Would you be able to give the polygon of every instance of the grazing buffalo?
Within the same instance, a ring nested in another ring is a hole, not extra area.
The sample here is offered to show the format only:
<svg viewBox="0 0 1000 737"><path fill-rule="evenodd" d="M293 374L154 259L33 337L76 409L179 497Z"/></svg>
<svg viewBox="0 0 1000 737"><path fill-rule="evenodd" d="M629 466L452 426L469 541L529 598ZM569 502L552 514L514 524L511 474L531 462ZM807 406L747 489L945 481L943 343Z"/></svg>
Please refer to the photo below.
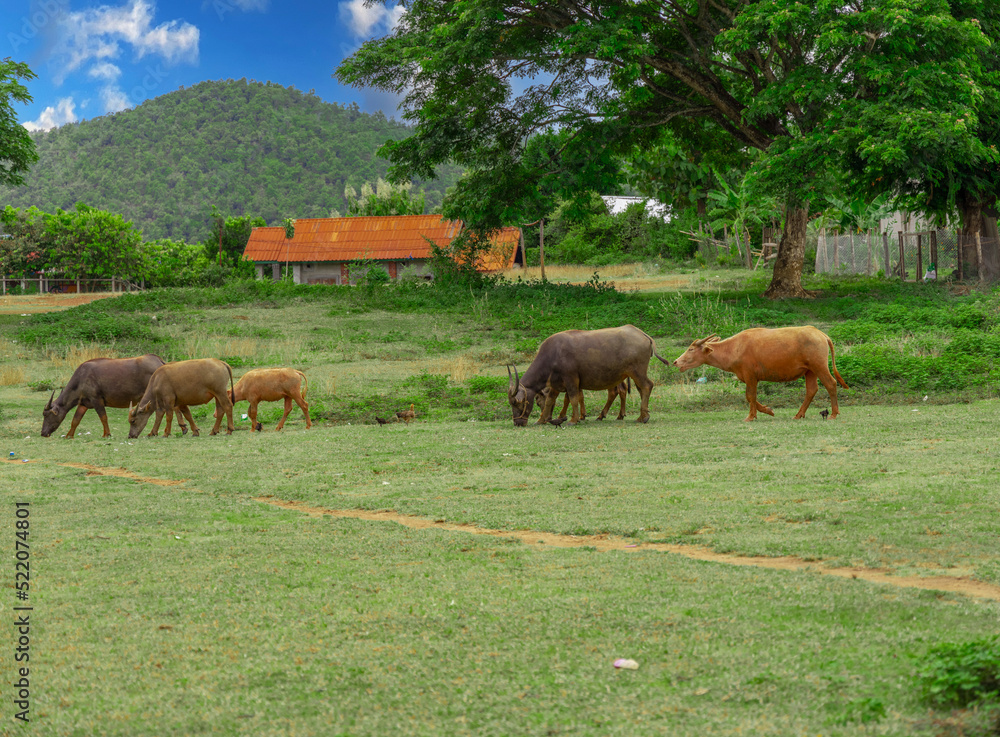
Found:
<svg viewBox="0 0 1000 737"><path fill-rule="evenodd" d="M615 387L608 389L608 397L605 405L597 418L598 422L607 416L608 411L615 400L621 398L620 410L617 419L621 420L625 418L626 399L631 390L631 382L628 378ZM565 394L561 412L558 418L560 424L565 421L570 403L569 395ZM536 396L536 404L543 408L549 392L544 390ZM580 401L581 414L580 419L586 419L585 401L582 395Z"/></svg>
<svg viewBox="0 0 1000 737"><path fill-rule="evenodd" d="M78 407L65 438L73 438L81 419L88 409L95 409L103 425L103 438L111 435L105 408L126 408L140 400L152 374L165 363L158 355L147 354L139 357L122 359L102 358L91 359L79 365L57 399L53 392L43 410L42 437L48 437L57 430L67 414L73 407ZM187 428L178 412L178 422L183 433L187 433Z"/></svg>
<svg viewBox="0 0 1000 737"><path fill-rule="evenodd" d="M257 406L259 402L284 400L284 414L275 429L279 432L283 427L292 407L293 400L303 410L307 429L311 427L308 404L305 399L307 388L307 380L304 373L290 368L253 369L243 375L236 384L231 397L233 404L242 401L249 401L249 416L252 428L257 428Z"/></svg>
<svg viewBox="0 0 1000 737"><path fill-rule="evenodd" d="M193 435L198 436L199 431L190 413L188 406L206 404L214 398L216 402L216 420L211 435L218 434L224 412L228 418L227 434L231 434L234 428L232 414L233 404L230 398L232 386L232 374L230 366L219 359L193 359L165 364L154 372L137 406L129 410L130 438L136 438L142 432L151 414L156 412L156 422L149 436L156 436L164 412L167 416L164 434L169 437L171 430L171 413L179 409L189 421Z"/></svg>
<svg viewBox="0 0 1000 737"><path fill-rule="evenodd" d="M573 408L570 424L577 424L583 412L582 390L612 390L628 377L638 387L641 399L639 422L646 423L649 418L648 403L653 383L647 376L649 360L653 356L666 365L670 364L656 353L653 338L631 324L619 327L590 331L572 330L556 333L543 341L534 360L522 377L515 367L508 384L508 397L515 426L526 426L537 395L544 392L545 398L538 424L549 423L556 398L560 392L566 392Z"/></svg>
<svg viewBox="0 0 1000 737"><path fill-rule="evenodd" d="M817 390L817 376L828 392L831 400L830 418L838 416L837 381L843 388L849 388L836 369L833 345L828 336L813 326L771 329L751 328L723 341L715 334L694 342L673 364L682 371L704 364L732 373L746 385L746 396L749 406L748 422L755 420L758 410L772 416L774 411L757 401L757 385L759 381L780 382L794 381L804 376L806 381L806 398L794 419L803 418ZM833 368L832 376L828 366L828 349Z"/></svg>

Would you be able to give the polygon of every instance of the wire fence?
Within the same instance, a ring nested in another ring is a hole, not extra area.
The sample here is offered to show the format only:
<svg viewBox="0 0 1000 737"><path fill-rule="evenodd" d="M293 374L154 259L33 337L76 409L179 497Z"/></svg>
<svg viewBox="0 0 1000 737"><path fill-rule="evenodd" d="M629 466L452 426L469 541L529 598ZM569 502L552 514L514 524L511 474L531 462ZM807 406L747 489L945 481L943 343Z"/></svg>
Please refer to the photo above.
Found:
<svg viewBox="0 0 1000 737"><path fill-rule="evenodd" d="M42 275L24 276L7 276L0 276L0 294L4 295L11 294L84 293L101 292L109 292L113 293L139 291L144 290L144 281L136 283L120 278L104 279L66 279Z"/></svg>
<svg viewBox="0 0 1000 737"><path fill-rule="evenodd" d="M977 241L967 237L963 240L961 233L949 228L916 232L898 231L894 234L874 231L843 233L829 231L818 235L815 269L817 273L884 275L910 281L938 279L979 279L992 282L1000 279L1000 250L996 239L981 238Z"/></svg>

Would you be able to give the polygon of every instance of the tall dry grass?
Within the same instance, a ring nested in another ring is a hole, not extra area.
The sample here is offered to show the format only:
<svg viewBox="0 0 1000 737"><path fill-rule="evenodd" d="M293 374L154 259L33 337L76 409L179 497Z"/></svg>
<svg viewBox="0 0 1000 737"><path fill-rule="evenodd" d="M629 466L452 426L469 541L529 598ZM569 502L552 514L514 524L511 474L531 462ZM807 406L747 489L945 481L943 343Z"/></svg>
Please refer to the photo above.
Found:
<svg viewBox="0 0 1000 737"><path fill-rule="evenodd" d="M74 345L52 349L46 349L45 355L54 367L75 367L88 360L105 357L110 358L118 358L118 354L114 349L107 346L95 343Z"/></svg>
<svg viewBox="0 0 1000 737"><path fill-rule="evenodd" d="M583 284L589 281L597 274L599 281L612 281L620 291L634 290L647 291L686 289L691 288L698 276L682 274L664 274L658 264L647 262L626 264L614 264L597 267L582 265L556 265L546 266L545 273L546 280L555 283ZM541 279L541 267L526 267L502 272L501 278L508 281L515 281L519 278L528 281Z"/></svg>
<svg viewBox="0 0 1000 737"><path fill-rule="evenodd" d="M0 386L13 386L21 384L25 381L25 373L23 369L17 366L5 365L0 367Z"/></svg>
<svg viewBox="0 0 1000 737"><path fill-rule="evenodd" d="M304 345L303 340L294 338L276 340L241 337L203 336L185 335L181 338L180 349L186 358L238 358L248 364L248 368L281 365L293 367L302 360Z"/></svg>

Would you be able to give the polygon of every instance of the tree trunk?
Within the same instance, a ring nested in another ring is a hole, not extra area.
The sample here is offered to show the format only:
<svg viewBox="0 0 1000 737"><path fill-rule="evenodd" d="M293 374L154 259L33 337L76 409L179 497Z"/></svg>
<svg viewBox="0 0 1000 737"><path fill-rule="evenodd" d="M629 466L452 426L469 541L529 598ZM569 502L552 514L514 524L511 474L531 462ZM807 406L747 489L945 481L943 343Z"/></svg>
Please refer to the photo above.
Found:
<svg viewBox="0 0 1000 737"><path fill-rule="evenodd" d="M787 206L782 235L774 267L772 281L763 295L770 299L799 298L813 298L817 294L804 290L801 283L805 249L806 231L808 220L808 205L796 207Z"/></svg>

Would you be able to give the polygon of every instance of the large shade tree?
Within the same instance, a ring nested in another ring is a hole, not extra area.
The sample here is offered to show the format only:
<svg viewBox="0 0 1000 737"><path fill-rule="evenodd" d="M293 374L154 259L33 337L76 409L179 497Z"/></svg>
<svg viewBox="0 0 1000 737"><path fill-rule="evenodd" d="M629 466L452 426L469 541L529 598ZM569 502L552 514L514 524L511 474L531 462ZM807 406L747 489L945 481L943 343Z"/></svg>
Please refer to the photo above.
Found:
<svg viewBox="0 0 1000 737"><path fill-rule="evenodd" d="M703 139L706 126L731 149L759 149L748 182L784 202L784 229L768 297L806 296L800 282L808 214L829 192L845 146L867 139L869 161L919 157L921 149L948 150L953 158L974 156L981 147L967 121L976 122L979 52L985 42L977 22L953 18L945 0L636 0L626 3L531 0L405 0L405 12L392 35L370 41L338 68L336 75L346 83L404 92L403 117L416 125L415 135L380 150L393 162L394 177L431 176L436 165L451 160L469 169L444 211L489 228L516 220L529 207L535 191L558 189L563 180L599 186L608 161L642 143L660 141L665 127L681 139L695 129ZM566 143L543 165L524 163L523 154L530 136L542 130L561 130Z"/></svg>
<svg viewBox="0 0 1000 737"><path fill-rule="evenodd" d="M25 182L23 176L38 158L34 142L25 128L18 123L11 101L24 104L31 102L32 98L27 88L17 80L31 80L36 76L26 64L17 62L8 57L0 61L0 185L21 185Z"/></svg>

